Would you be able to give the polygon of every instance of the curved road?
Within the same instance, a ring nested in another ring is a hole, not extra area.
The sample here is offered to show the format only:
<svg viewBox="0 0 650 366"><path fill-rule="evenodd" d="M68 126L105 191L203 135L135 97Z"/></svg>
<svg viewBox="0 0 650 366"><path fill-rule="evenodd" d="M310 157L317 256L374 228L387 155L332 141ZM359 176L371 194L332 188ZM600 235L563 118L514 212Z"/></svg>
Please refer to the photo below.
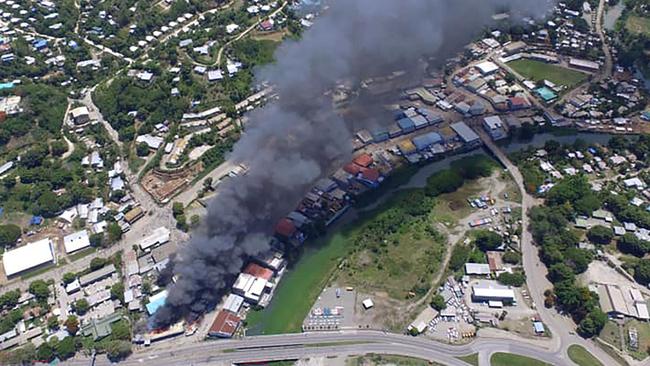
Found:
<svg viewBox="0 0 650 366"><path fill-rule="evenodd" d="M254 362L319 357L359 355L370 353L392 354L419 358L454 366L468 365L455 357L470 355L478 352L488 356L495 352L507 352L521 354L555 365L565 365L570 364L561 352L550 352L538 346L504 339L479 339L468 345L457 346L438 343L424 338L386 333L378 331L351 331L289 334L272 336L257 336L236 340L211 341L188 345L180 349L147 352L136 355L120 363L120 365L204 365L208 364ZM68 365L88 365L88 359L69 360ZM95 365L100 366L111 364L108 360L102 357L97 359Z"/></svg>

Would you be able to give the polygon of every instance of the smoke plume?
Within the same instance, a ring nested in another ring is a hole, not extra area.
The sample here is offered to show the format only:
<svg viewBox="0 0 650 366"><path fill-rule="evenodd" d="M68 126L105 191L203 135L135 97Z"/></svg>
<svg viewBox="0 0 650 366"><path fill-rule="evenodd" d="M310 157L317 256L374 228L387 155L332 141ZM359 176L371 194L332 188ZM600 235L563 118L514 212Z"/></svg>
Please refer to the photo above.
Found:
<svg viewBox="0 0 650 366"><path fill-rule="evenodd" d="M268 81L275 87L279 100L249 114L250 123L228 159L237 163L245 163L249 169L248 173L235 179L229 179L218 187L218 194L210 203L205 221L174 260L174 271L177 281L169 286L169 294L165 305L159 309L152 320L154 327L164 326L182 317L195 317L211 309L225 293L248 258L268 250L269 238L277 221L290 212L316 182L352 157L351 135L360 128L358 120L352 131L351 123L339 116L323 95L341 81L356 83L373 76L383 76L396 70L415 71L423 57L435 56L441 62L453 55L491 23L493 14L507 9L513 14L536 16L543 15L548 8L547 0L332 0L328 9L303 36L300 41L286 41L276 52L276 62L256 72L258 81ZM390 114L378 112L368 122L392 121ZM396 100L400 91L393 93Z"/></svg>

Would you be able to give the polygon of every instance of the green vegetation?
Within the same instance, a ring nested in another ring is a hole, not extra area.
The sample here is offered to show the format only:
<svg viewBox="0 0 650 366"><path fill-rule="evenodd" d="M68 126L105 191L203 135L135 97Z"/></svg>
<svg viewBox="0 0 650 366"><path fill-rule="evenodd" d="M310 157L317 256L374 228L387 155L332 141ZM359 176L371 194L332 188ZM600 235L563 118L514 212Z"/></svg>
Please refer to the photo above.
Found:
<svg viewBox="0 0 650 366"><path fill-rule="evenodd" d="M634 15L635 16L629 16L625 24L625 28L630 32L644 35L650 37L650 18L638 16Z"/></svg>
<svg viewBox="0 0 650 366"><path fill-rule="evenodd" d="M431 306L435 309L439 311L445 309L447 306L443 296L439 294L436 294L432 299L430 303Z"/></svg>
<svg viewBox="0 0 650 366"><path fill-rule="evenodd" d="M286 274L276 291L273 300L267 309L250 313L247 320L249 332L270 334L300 331L302 323L314 300L344 257L353 254L342 268L342 279L351 284L362 283L366 286L381 287L389 291L396 298L403 299L412 291L419 295L426 293L431 285L430 281L444 253L443 237L430 226L436 219L434 205L439 199L426 194L440 191L448 182L441 182L436 178L441 174L448 174L443 171L432 176L426 189L402 191L375 210L363 214L354 224L318 240L307 246L301 258ZM461 181L490 175L495 163L484 155L460 160L452 164L452 169L461 177ZM419 257L403 254L396 257L397 249L404 247L419 253ZM376 268L380 265L388 269L382 273ZM370 258L366 264L362 258ZM390 268L400 269L391 272Z"/></svg>
<svg viewBox="0 0 650 366"><path fill-rule="evenodd" d="M479 366L479 355L478 353L474 353L466 356L456 357L459 359L473 366Z"/></svg>
<svg viewBox="0 0 650 366"><path fill-rule="evenodd" d="M588 75L584 73L559 66L538 61L522 59L508 63L508 66L521 75L526 78L536 82L544 80L548 80L558 85L564 85L570 88L579 84L586 80Z"/></svg>
<svg viewBox="0 0 650 366"><path fill-rule="evenodd" d="M541 361L532 358L510 353L506 353L498 352L493 354L490 360L491 366L550 366L550 365Z"/></svg>
<svg viewBox="0 0 650 366"><path fill-rule="evenodd" d="M650 349L650 324L641 321L635 320L631 320L626 322L623 328L623 333L625 336L625 340L628 350L629 354L633 356L636 360L642 360L648 357ZM630 348L628 333L631 328L635 328L637 330L638 338L638 349L634 349Z"/></svg>
<svg viewBox="0 0 650 366"><path fill-rule="evenodd" d="M572 315L575 322L579 324L578 332L585 337L591 337L599 333L607 321L607 316L598 308L598 297L587 288L576 284L575 275L585 272L594 255L589 251L578 249L577 245L580 239L578 234L569 228L569 221L585 208L581 206L584 198L594 194L585 176L573 176L564 179L554 186L548 193L545 206L535 207L530 212L532 234L536 244L540 247L540 256L542 260L549 268L549 278L554 284L554 294L546 293L546 306L554 305Z"/></svg>
<svg viewBox="0 0 650 366"><path fill-rule="evenodd" d="M596 225L588 230L587 235L590 241L597 244L606 245L610 243L614 236L613 230L611 228L600 225Z"/></svg>
<svg viewBox="0 0 650 366"><path fill-rule="evenodd" d="M569 357L572 361L580 366L602 366L602 363L590 353L583 347L579 345L573 344L568 349L568 353Z"/></svg>
<svg viewBox="0 0 650 366"><path fill-rule="evenodd" d="M346 361L346 366L375 366L384 365L407 366L442 366L440 365L426 360L408 357L391 355L367 354L367 355L348 358Z"/></svg>
<svg viewBox="0 0 650 366"><path fill-rule="evenodd" d="M509 286L520 287L525 283L525 275L522 273L516 272L518 273L509 273L505 272L505 273L500 274L497 279L501 284Z"/></svg>

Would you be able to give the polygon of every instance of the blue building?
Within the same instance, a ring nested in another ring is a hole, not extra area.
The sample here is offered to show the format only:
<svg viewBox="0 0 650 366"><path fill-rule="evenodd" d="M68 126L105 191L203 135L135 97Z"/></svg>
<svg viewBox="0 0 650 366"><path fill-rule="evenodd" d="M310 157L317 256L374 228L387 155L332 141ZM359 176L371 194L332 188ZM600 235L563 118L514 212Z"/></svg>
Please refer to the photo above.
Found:
<svg viewBox="0 0 650 366"><path fill-rule="evenodd" d="M431 132L423 135L418 136L412 139L412 141L418 151L423 151L435 144L444 142L441 135L435 132Z"/></svg>

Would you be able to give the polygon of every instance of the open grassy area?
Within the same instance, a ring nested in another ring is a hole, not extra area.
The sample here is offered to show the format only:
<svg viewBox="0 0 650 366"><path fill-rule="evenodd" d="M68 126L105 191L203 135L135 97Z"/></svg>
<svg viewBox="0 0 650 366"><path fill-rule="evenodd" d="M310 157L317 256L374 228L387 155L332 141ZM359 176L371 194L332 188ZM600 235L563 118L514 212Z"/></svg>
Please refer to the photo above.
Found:
<svg viewBox="0 0 650 366"><path fill-rule="evenodd" d="M478 353L474 353L466 356L456 357L459 359L471 365L475 366L479 366L479 355Z"/></svg>
<svg viewBox="0 0 650 366"><path fill-rule="evenodd" d="M620 333L617 324L611 321L608 321L603 328L600 333L599 338L617 348L620 348L621 340Z"/></svg>
<svg viewBox="0 0 650 366"><path fill-rule="evenodd" d="M650 350L650 324L636 320L632 320L625 323L624 328L624 335L628 353L636 359L641 360L645 359L649 355L648 350ZM638 335L638 349L634 350L630 348L628 333L631 328L636 328Z"/></svg>
<svg viewBox="0 0 650 366"><path fill-rule="evenodd" d="M346 366L369 366L384 365L407 366L442 366L440 364L421 359L399 356L389 355L370 354L363 356L351 357L346 360Z"/></svg>
<svg viewBox="0 0 650 366"><path fill-rule="evenodd" d="M568 350L568 354L571 360L577 364L581 366L602 366L602 363L583 347L575 344L570 346Z"/></svg>
<svg viewBox="0 0 650 366"><path fill-rule="evenodd" d="M269 334L299 332L303 321L313 303L332 276L343 259L353 252L352 257L342 269L344 283L351 285L359 285L364 291L382 289L395 298L403 300L411 290L421 297L429 290L435 272L441 270L440 266L445 250L445 238L435 230L434 224L443 217L449 220L455 219L452 212L465 210L468 191L464 192L461 178L459 191L434 198L425 195L423 189L401 191L375 209L363 212L351 225L339 223L343 228L331 228L329 236L306 243L305 250L298 262L288 270L277 289L269 307L261 311L252 311L247 317L248 334ZM483 156L464 163L474 171L481 171L488 175L494 161ZM464 203L452 207L447 199ZM466 185L472 189L474 182L468 180ZM488 164L489 168L485 171L481 164Z"/></svg>
<svg viewBox="0 0 650 366"><path fill-rule="evenodd" d="M633 33L641 33L647 35L645 36L650 36L650 18L642 17L634 15L630 15L627 19L625 26L627 30Z"/></svg>
<svg viewBox="0 0 650 366"><path fill-rule="evenodd" d="M521 59L508 63L508 66L524 77L533 81L547 80L559 85L565 85L569 87L572 87L579 84L587 79L588 75L584 73L564 68L560 66L532 60Z"/></svg>
<svg viewBox="0 0 650 366"><path fill-rule="evenodd" d="M515 354L498 352L493 354L490 360L491 366L551 366L544 362L531 358Z"/></svg>

